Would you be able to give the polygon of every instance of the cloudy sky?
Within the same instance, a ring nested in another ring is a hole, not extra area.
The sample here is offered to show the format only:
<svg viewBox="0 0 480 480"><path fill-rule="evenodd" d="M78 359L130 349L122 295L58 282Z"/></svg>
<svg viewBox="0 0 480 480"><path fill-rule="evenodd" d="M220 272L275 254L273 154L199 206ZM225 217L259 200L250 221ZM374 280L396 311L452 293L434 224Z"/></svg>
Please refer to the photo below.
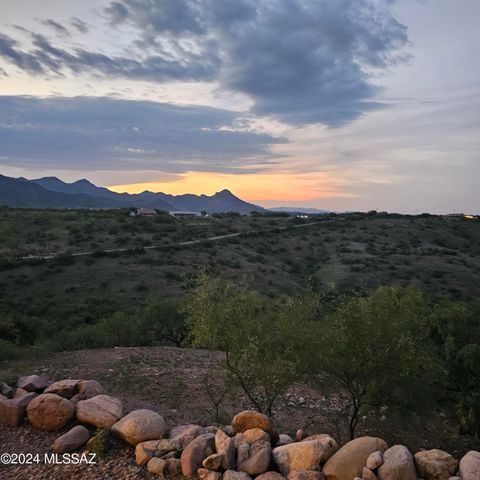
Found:
<svg viewBox="0 0 480 480"><path fill-rule="evenodd" d="M242 198L267 206L294 205L340 210L384 210L406 212L480 212L480 55L479 0L99 0L0 0L0 174L33 178L52 174L70 182L84 177L119 191L139 192L147 189L172 193L213 193L227 187Z"/></svg>

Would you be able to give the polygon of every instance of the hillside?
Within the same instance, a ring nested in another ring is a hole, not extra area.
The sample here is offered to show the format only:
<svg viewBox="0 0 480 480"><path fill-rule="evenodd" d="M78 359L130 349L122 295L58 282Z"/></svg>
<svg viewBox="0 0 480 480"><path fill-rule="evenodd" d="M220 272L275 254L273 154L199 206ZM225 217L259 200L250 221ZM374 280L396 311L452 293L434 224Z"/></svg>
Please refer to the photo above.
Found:
<svg viewBox="0 0 480 480"><path fill-rule="evenodd" d="M246 202L233 195L229 190L225 189L210 196L189 194L173 196L168 194L146 191L138 194L116 193L103 187L99 187L84 179L71 183L67 183L55 177L47 177L31 180L23 178L13 178L0 175L0 205L19 208L29 208L74 209L127 208L150 208L169 211L175 210L204 211L209 213L234 212L245 214L255 211L264 211L261 207Z"/></svg>
<svg viewBox="0 0 480 480"><path fill-rule="evenodd" d="M444 297L457 299L477 297L479 291L480 261L480 223L459 219L355 214L343 216L324 215L302 228L293 228L312 221L280 216L261 215L249 217L222 215L203 220L176 220L167 215L154 217L129 217L127 210L81 211L17 210L0 208L0 254L2 258L0 274L1 308L20 319L32 342L47 342L50 348L81 348L88 338L80 334L84 326L93 324L117 312L131 314L141 311L148 302L164 296L181 300L192 286L196 275L204 269L223 278L247 282L253 289L272 297L284 293L304 292L308 289L323 293L373 289L381 285L414 285L434 300ZM29 260L19 262L16 257L53 253L64 254L52 261ZM184 242L235 233L244 233L236 237L194 244L178 245ZM121 248L124 253L106 254L106 249ZM93 254L75 258L67 254L89 252ZM145 246L157 246L145 251Z"/></svg>

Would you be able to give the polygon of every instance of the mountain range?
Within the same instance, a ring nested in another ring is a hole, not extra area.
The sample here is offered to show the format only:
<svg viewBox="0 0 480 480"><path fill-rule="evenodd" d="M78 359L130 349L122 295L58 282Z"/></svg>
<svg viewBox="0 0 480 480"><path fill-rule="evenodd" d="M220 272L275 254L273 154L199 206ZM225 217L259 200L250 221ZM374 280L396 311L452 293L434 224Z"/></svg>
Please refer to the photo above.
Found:
<svg viewBox="0 0 480 480"><path fill-rule="evenodd" d="M147 191L138 194L118 193L103 187L99 187L85 179L71 183L67 183L55 177L46 177L29 180L23 177L15 178L0 175L0 205L19 208L85 209L134 207L139 208L152 208L170 211L205 211L209 213L236 212L242 214L246 214L252 211L265 211L262 207L248 203L235 196L229 190L225 189L210 196L189 194L179 195L172 195Z"/></svg>

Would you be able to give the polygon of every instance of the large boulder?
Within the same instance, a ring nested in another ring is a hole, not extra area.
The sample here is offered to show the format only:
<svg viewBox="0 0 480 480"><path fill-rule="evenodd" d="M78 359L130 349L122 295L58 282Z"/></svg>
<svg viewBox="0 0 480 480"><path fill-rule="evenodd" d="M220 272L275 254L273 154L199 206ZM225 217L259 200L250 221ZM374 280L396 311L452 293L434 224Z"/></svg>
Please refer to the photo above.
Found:
<svg viewBox="0 0 480 480"><path fill-rule="evenodd" d="M16 427L20 425L24 420L26 413L26 409L28 405L37 395L35 392L29 392L21 397L17 397L12 399L6 398L0 400L0 425L6 425Z"/></svg>
<svg viewBox="0 0 480 480"><path fill-rule="evenodd" d="M177 426L172 429L170 433L170 438L174 439L180 444L180 448L184 448L192 441L197 437L201 435L206 433L205 428L198 425L192 424L184 425Z"/></svg>
<svg viewBox="0 0 480 480"><path fill-rule="evenodd" d="M418 474L426 480L449 480L450 477L456 473L458 466L458 461L450 454L441 450L435 449L431 450L426 450L418 452L414 455L414 458Z"/></svg>
<svg viewBox="0 0 480 480"><path fill-rule="evenodd" d="M215 453L215 434L207 433L199 436L189 443L183 451L181 457L182 472L185 477L192 478L196 475L198 469L202 467L203 460L214 453Z"/></svg>
<svg viewBox="0 0 480 480"><path fill-rule="evenodd" d="M409 450L404 445L396 445L384 451L383 458L383 464L377 469L377 475L380 480L417 480L417 476L415 467L413 457Z"/></svg>
<svg viewBox="0 0 480 480"><path fill-rule="evenodd" d="M267 472L271 462L272 451L270 441L261 440L250 445L248 453L248 458L241 462L238 466L238 470L247 473L252 476L255 476Z"/></svg>
<svg viewBox="0 0 480 480"><path fill-rule="evenodd" d="M215 448L217 452L222 455L222 469L227 470L235 468L235 450L234 439L230 437L222 431L218 430L215 435Z"/></svg>
<svg viewBox="0 0 480 480"><path fill-rule="evenodd" d="M460 460L459 469L459 473L462 479L463 480L478 480L480 477L480 452L476 451L470 451Z"/></svg>
<svg viewBox="0 0 480 480"><path fill-rule="evenodd" d="M70 452L79 448L86 443L89 439L89 433L88 429L81 425L77 425L61 436L55 440L52 448L53 452L61 454L63 453Z"/></svg>
<svg viewBox="0 0 480 480"><path fill-rule="evenodd" d="M275 431L273 423L270 418L263 414L256 411L248 410L241 412L234 416L232 422L232 426L234 433L244 432L247 430L257 428L262 430L268 433L271 433Z"/></svg>
<svg viewBox="0 0 480 480"><path fill-rule="evenodd" d="M107 395L99 395L89 399L80 401L77 403L76 412L76 417L80 422L100 428L109 428L122 417L123 409L121 400Z"/></svg>
<svg viewBox="0 0 480 480"><path fill-rule="evenodd" d="M55 394L48 393L41 394L34 398L27 406L27 416L30 423L35 427L44 430L58 430L67 424L73 418L75 411L75 407L69 400Z"/></svg>
<svg viewBox="0 0 480 480"><path fill-rule="evenodd" d="M273 453L273 459L280 473L286 476L292 471L309 470L318 470L322 464L326 461L337 451L338 447L337 442L331 437L327 435L319 439L292 443L274 448Z"/></svg>
<svg viewBox="0 0 480 480"><path fill-rule="evenodd" d="M112 432L117 435L125 441L133 445L136 445L141 442L149 440L157 440L163 437L165 430L165 422L162 416L152 410L140 409L131 412L113 425L111 428Z"/></svg>
<svg viewBox="0 0 480 480"><path fill-rule="evenodd" d="M378 451L384 452L388 447L386 443L380 438L366 436L355 439L347 443L330 458L324 466L322 471L327 480L351 480L355 477L360 477L367 460L371 453Z"/></svg>
<svg viewBox="0 0 480 480"><path fill-rule="evenodd" d="M67 379L59 381L50 384L44 391L44 393L51 393L56 394L65 398L70 399L78 392L78 384L80 380Z"/></svg>
<svg viewBox="0 0 480 480"><path fill-rule="evenodd" d="M17 386L19 388L21 388L29 392L34 391L39 392L46 388L50 383L50 382L46 376L31 375L29 376L25 376L18 379Z"/></svg>

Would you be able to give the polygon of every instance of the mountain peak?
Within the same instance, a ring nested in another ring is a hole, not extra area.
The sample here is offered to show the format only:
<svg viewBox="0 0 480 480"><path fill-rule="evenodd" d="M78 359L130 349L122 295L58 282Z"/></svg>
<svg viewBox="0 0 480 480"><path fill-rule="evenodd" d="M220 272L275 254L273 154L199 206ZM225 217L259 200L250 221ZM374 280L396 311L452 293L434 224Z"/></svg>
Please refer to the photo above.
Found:
<svg viewBox="0 0 480 480"><path fill-rule="evenodd" d="M80 179L80 180L73 182L73 184L78 185L83 185L96 186L93 183L86 179Z"/></svg>
<svg viewBox="0 0 480 480"><path fill-rule="evenodd" d="M228 189L224 189L219 192L215 193L214 197L227 198L236 198L234 194L229 190Z"/></svg>

